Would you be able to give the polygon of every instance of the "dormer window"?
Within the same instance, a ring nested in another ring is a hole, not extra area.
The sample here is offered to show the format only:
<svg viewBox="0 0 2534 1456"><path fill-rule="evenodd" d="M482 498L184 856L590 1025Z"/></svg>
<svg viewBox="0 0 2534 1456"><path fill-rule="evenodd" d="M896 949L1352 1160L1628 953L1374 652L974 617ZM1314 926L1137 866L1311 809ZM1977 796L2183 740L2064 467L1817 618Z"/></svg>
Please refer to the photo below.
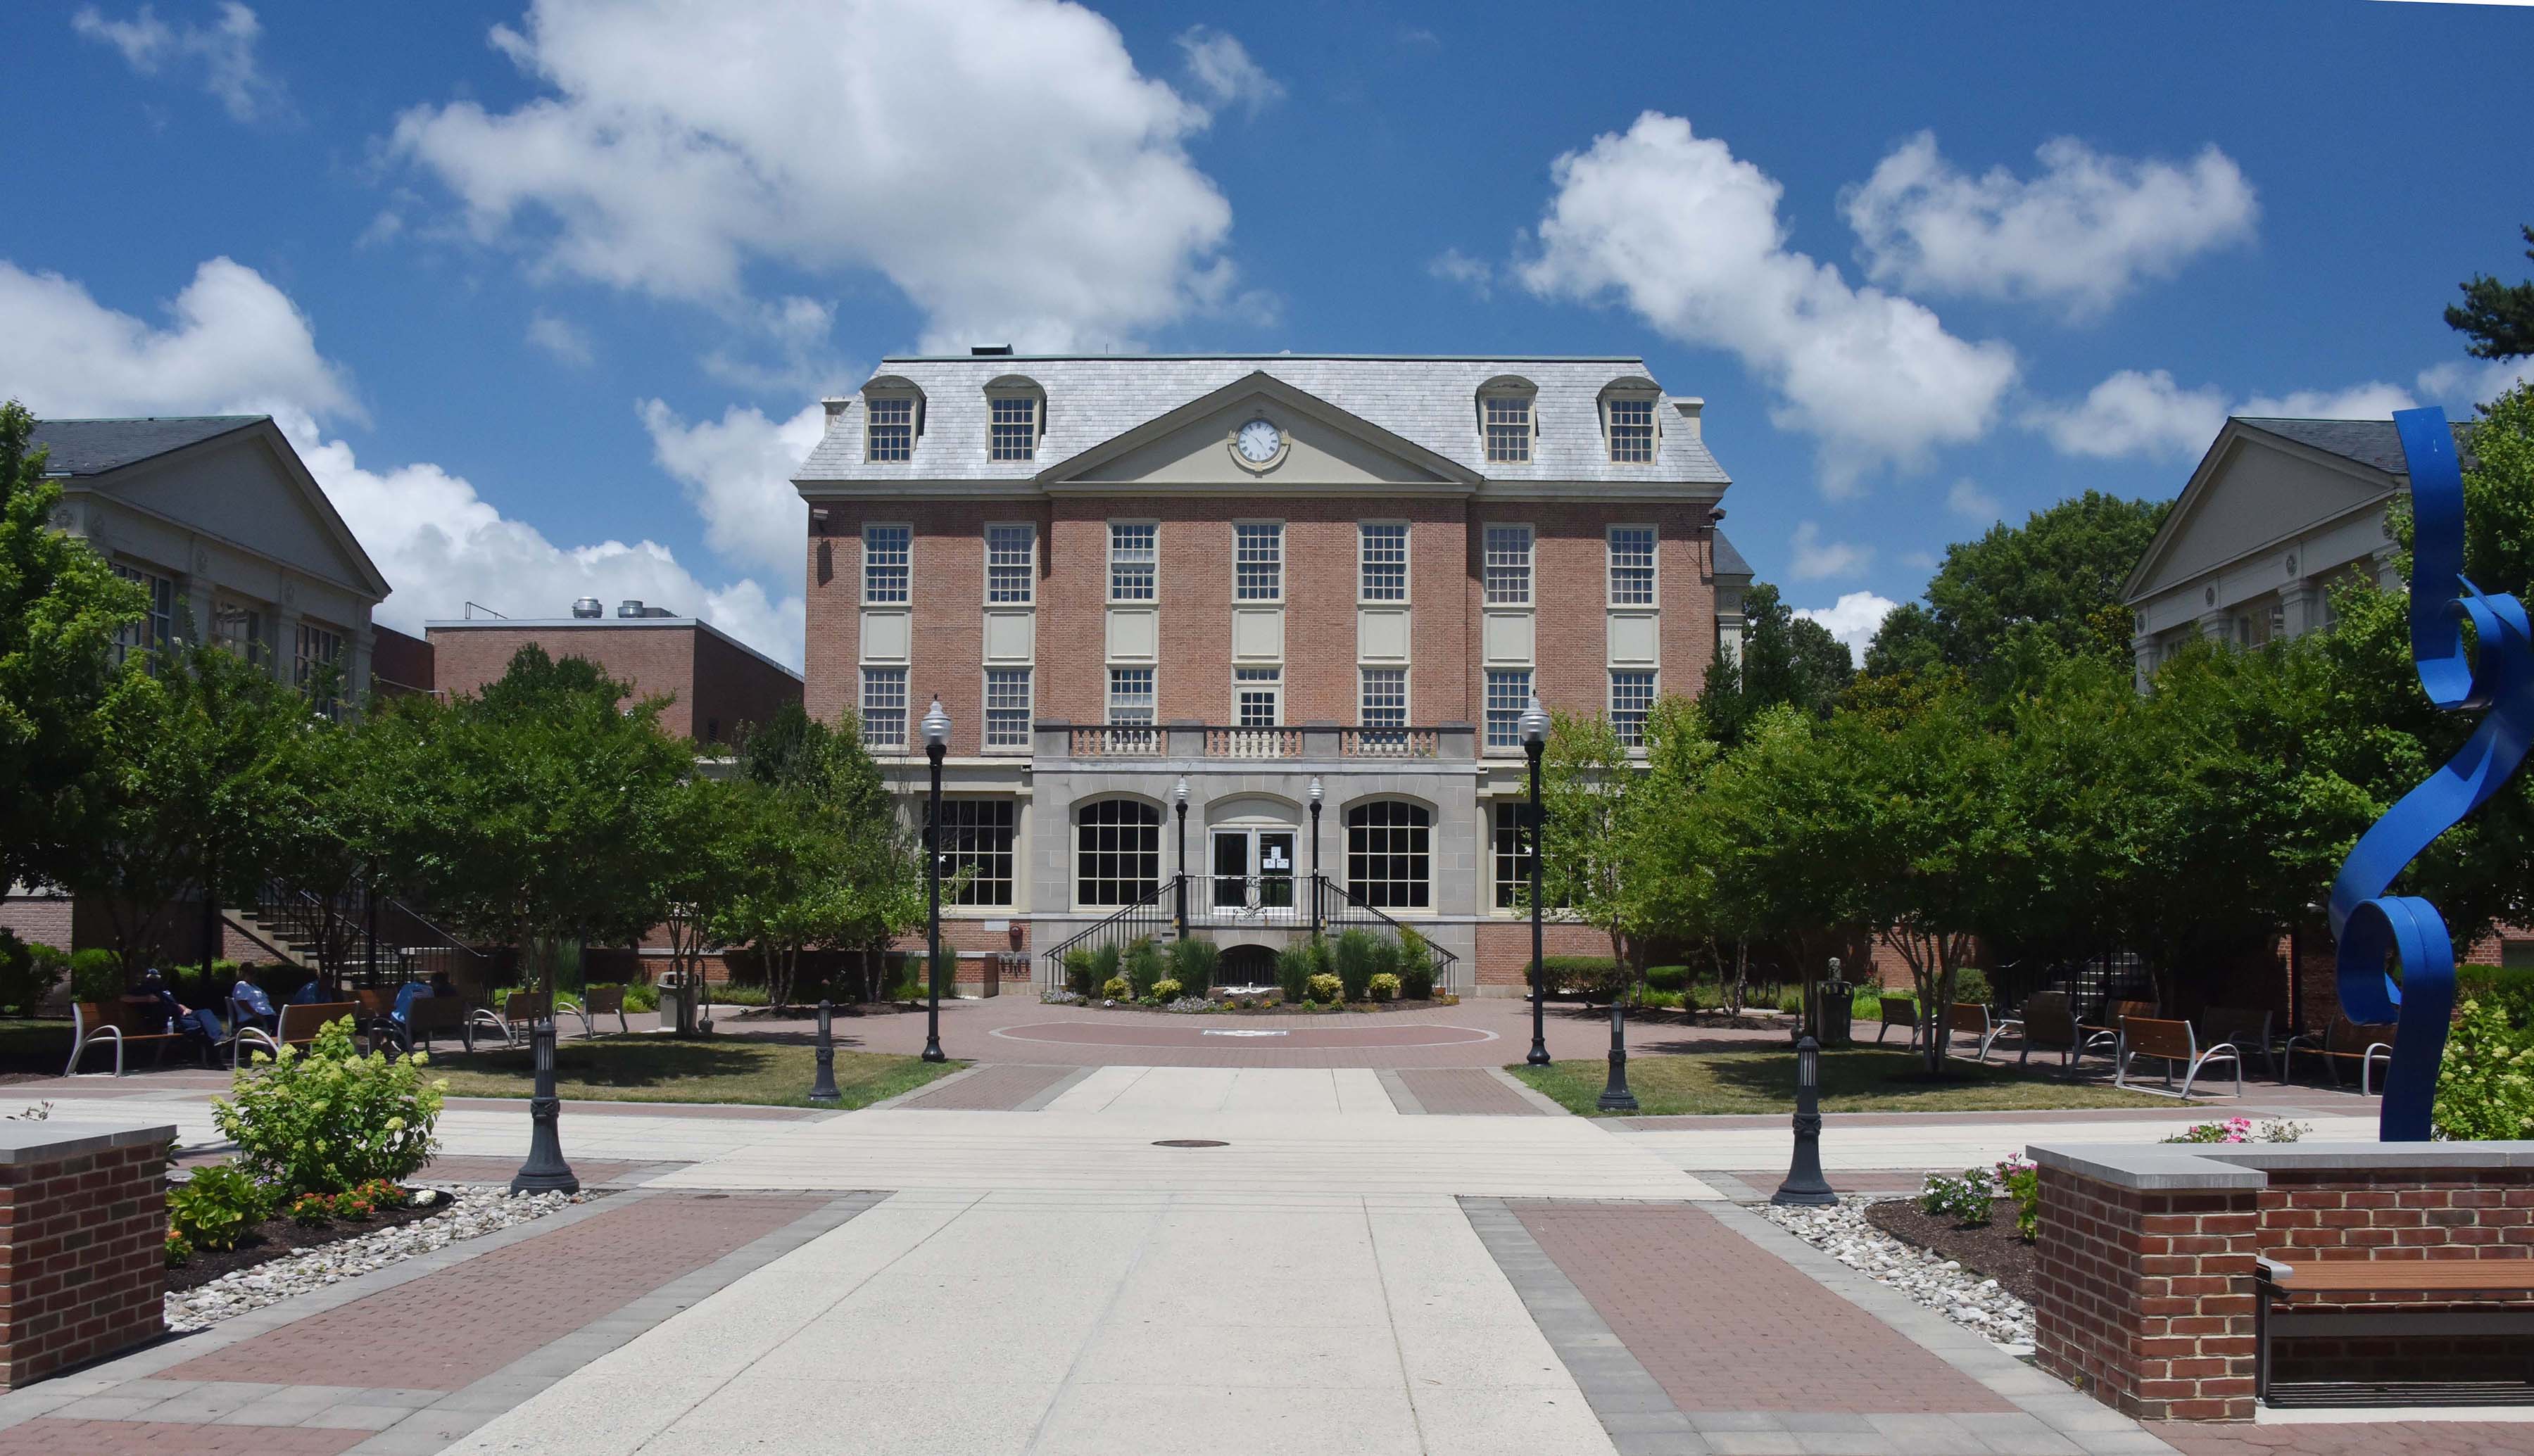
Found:
<svg viewBox="0 0 2534 1456"><path fill-rule="evenodd" d="M1027 461L1035 458L1037 445L1045 432L1045 394L1035 381L1024 376L1008 375L996 379L987 386L990 425L989 457L996 461Z"/></svg>
<svg viewBox="0 0 2534 1456"><path fill-rule="evenodd" d="M1533 400L1528 395L1490 395L1483 400L1485 458L1490 463L1529 463L1532 457Z"/></svg>
<svg viewBox="0 0 2534 1456"><path fill-rule="evenodd" d="M1655 399L1642 396L1613 396L1606 403L1610 459L1617 463L1650 463L1655 455Z"/></svg>
<svg viewBox="0 0 2534 1456"><path fill-rule="evenodd" d="M867 401L867 460L876 462L911 460L915 426L916 400L909 396L877 396Z"/></svg>

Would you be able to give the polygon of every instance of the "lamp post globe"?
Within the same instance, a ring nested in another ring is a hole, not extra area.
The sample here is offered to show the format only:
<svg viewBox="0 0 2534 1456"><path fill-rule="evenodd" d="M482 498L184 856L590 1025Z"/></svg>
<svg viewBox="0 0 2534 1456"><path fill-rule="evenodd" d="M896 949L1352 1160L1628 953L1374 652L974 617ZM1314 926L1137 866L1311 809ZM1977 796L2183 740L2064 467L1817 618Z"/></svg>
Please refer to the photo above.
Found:
<svg viewBox="0 0 2534 1456"><path fill-rule="evenodd" d="M940 891L941 860L939 831L943 762L952 725L936 695L920 724L930 767L931 781L925 839L929 900L928 968L928 1039L921 1059L932 1063L946 1061L939 1043L938 1016L940 994Z"/></svg>
<svg viewBox="0 0 2534 1456"><path fill-rule="evenodd" d="M1551 721L1536 691L1518 721L1518 731L1529 764L1529 806L1525 828L1528 853L1528 894L1531 909L1533 951L1531 973L1533 1039L1525 1061L1531 1065L1547 1065L1551 1060L1544 1043L1544 994L1542 879L1540 853L1543 825L1540 780L1541 759Z"/></svg>

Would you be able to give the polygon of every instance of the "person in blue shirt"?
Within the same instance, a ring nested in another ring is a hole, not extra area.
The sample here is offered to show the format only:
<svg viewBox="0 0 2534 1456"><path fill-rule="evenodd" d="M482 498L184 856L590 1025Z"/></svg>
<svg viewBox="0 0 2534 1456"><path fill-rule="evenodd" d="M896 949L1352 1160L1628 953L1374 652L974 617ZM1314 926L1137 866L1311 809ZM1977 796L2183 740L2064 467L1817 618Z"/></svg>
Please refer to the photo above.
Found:
<svg viewBox="0 0 2534 1456"><path fill-rule="evenodd" d="M231 1001L241 1024L254 1024L272 1030L277 1019L277 1014L267 993L252 981L241 976L231 990Z"/></svg>

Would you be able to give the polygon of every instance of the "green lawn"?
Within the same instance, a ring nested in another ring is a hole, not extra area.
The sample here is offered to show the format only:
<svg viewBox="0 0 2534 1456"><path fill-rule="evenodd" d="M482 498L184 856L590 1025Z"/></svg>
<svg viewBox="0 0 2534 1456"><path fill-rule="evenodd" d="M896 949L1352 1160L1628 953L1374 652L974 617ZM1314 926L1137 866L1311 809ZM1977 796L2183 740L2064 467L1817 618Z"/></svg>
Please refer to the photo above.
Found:
<svg viewBox="0 0 2534 1456"><path fill-rule="evenodd" d="M731 1038L687 1041L652 1035L564 1041L557 1049L557 1089L564 1098L630 1102L721 1103L809 1107L808 1092L814 1075L814 1051L810 1045ZM827 1106L853 1110L909 1091L967 1064L959 1062L929 1064L914 1057L838 1050L834 1054L834 1076L842 1101ZM432 1068L453 1096L527 1097L532 1089L530 1053L523 1048L450 1059Z"/></svg>
<svg viewBox="0 0 2534 1456"><path fill-rule="evenodd" d="M2171 1100L1954 1059L1942 1083L1926 1081L1922 1058L1906 1052L1854 1049L1822 1054L1822 1109L1826 1112L1942 1112L2066 1109L2171 1105ZM1788 1114L1794 1103L1795 1058L1793 1051L1738 1049L1632 1058L1627 1064L1628 1080L1644 1115ZM1575 1113L1593 1116L1607 1075L1606 1062L1599 1059L1555 1062L1543 1069L1517 1064L1507 1069Z"/></svg>

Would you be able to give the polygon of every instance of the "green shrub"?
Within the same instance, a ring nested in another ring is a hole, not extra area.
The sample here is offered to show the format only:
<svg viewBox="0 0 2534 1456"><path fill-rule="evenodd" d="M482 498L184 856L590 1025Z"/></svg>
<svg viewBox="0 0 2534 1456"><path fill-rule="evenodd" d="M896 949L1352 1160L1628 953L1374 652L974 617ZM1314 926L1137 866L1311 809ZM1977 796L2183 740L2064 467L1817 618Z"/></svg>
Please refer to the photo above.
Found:
<svg viewBox="0 0 2534 1456"><path fill-rule="evenodd" d="M769 1003L768 992L762 987L733 985L725 983L708 983L704 989L705 996L712 1003L746 1006L763 1006Z"/></svg>
<svg viewBox="0 0 2534 1456"><path fill-rule="evenodd" d="M1100 987L1100 997L1105 1000L1114 1001L1128 1001L1132 999L1131 989L1122 977L1111 977Z"/></svg>
<svg viewBox="0 0 2534 1456"><path fill-rule="evenodd" d="M1298 1004L1306 999L1308 981L1314 973L1314 961L1309 942L1297 941L1280 948L1276 955L1276 977L1282 1000L1289 1004Z"/></svg>
<svg viewBox="0 0 2534 1456"><path fill-rule="evenodd" d="M1800 1015L1804 1010L1802 989L1798 986L1788 986L1780 989L1778 996L1776 1005L1779 1011Z"/></svg>
<svg viewBox="0 0 2534 1456"><path fill-rule="evenodd" d="M1404 968L1400 974L1402 997L1415 1001L1429 1001L1433 998L1435 970L1429 960L1424 964Z"/></svg>
<svg viewBox="0 0 2534 1456"><path fill-rule="evenodd" d="M2461 1003L2441 1064L2433 1117L2437 1130L2444 1137L2460 1140L2517 1140L2534 1137L2534 1036L2512 1026L2502 1008L2469 999Z"/></svg>
<svg viewBox="0 0 2534 1456"><path fill-rule="evenodd" d="M213 1101L213 1121L220 1131L238 1145L242 1169L284 1193L340 1191L372 1179L402 1181L427 1163L438 1145L433 1129L442 1107L444 1082L424 1079L427 1052L392 1062L384 1054L357 1055L352 1046L353 1019L346 1017L326 1026L306 1052L284 1046L276 1059L260 1052L234 1074L232 1098Z"/></svg>
<svg viewBox="0 0 2534 1456"><path fill-rule="evenodd" d="M330 1195L312 1192L301 1194L289 1204L288 1215L294 1223L302 1227L314 1228L323 1226L334 1217L333 1198Z"/></svg>
<svg viewBox="0 0 2534 1456"><path fill-rule="evenodd" d="M1151 1000L1166 1005L1181 998L1183 988L1177 980L1167 977L1155 983L1151 991Z"/></svg>
<svg viewBox="0 0 2534 1456"><path fill-rule="evenodd" d="M1384 972L1374 974L1368 985L1369 999L1376 1002L1387 1002L1395 1001L1401 993L1401 981L1397 975Z"/></svg>
<svg viewBox="0 0 2534 1456"><path fill-rule="evenodd" d="M1324 1004L1337 1004L1344 999L1344 987L1339 977L1328 974L1315 974L1308 979L1306 990L1306 999L1313 1002Z"/></svg>
<svg viewBox="0 0 2534 1456"><path fill-rule="evenodd" d="M235 1247L241 1237L271 1215L273 1199L266 1187L234 1163L202 1167L187 1182L170 1185L165 1195L171 1231L194 1247L219 1250Z"/></svg>
<svg viewBox="0 0 2534 1456"><path fill-rule="evenodd" d="M172 1225L164 1240L164 1256L166 1264L171 1267L182 1265L189 1261L195 1251L195 1247L189 1240L174 1231Z"/></svg>
<svg viewBox="0 0 2534 1456"><path fill-rule="evenodd" d="M1856 988L1851 999L1850 1014L1853 1020L1879 1020L1882 1015L1882 998L1889 993L1878 985L1864 985Z"/></svg>
<svg viewBox="0 0 2534 1456"><path fill-rule="evenodd" d="M1371 978L1389 976L1395 981L1399 976L1403 958L1401 945L1396 939L1376 936L1370 960Z"/></svg>
<svg viewBox="0 0 2534 1456"><path fill-rule="evenodd" d="M0 1010L32 1016L59 975L59 953L50 946L24 942L9 929L0 926Z"/></svg>
<svg viewBox="0 0 2534 1456"><path fill-rule="evenodd" d="M1109 982L1122 977L1122 956L1120 947L1114 943L1100 946L1093 953L1093 974L1096 984L1104 986Z"/></svg>
<svg viewBox="0 0 2534 1456"><path fill-rule="evenodd" d="M1213 941L1192 938L1179 940L1170 946L1168 958L1170 978L1184 987L1189 995L1204 995L1216 984L1220 949Z"/></svg>
<svg viewBox="0 0 2534 1456"><path fill-rule="evenodd" d="M1609 956L1552 956L1542 958L1543 974L1550 987L1580 997L1587 1001L1605 1003L1623 994L1633 979L1625 967Z"/></svg>
<svg viewBox="0 0 2534 1456"><path fill-rule="evenodd" d="M2012 1155L1996 1164L1997 1182L2004 1194L2014 1200L2017 1210L2017 1233L2026 1244L2036 1241L2040 1194L2037 1165L2020 1155Z"/></svg>
<svg viewBox="0 0 2534 1456"><path fill-rule="evenodd" d="M1063 953L1062 960L1065 988L1076 995L1090 999L1099 983L1094 973L1094 957L1091 951L1082 947L1076 947Z"/></svg>
<svg viewBox="0 0 2534 1456"><path fill-rule="evenodd" d="M1343 988L1345 1001L1354 1001L1364 1000L1369 981L1375 970L1374 961L1376 939L1371 933L1361 929L1347 929L1336 939L1334 949L1335 973Z"/></svg>
<svg viewBox="0 0 2534 1456"><path fill-rule="evenodd" d="M2500 1011L2510 1028L2521 1031L2534 1029L2534 968L2506 968L2483 965L2460 966L2456 973L2456 996L2458 1002L2473 1001Z"/></svg>
<svg viewBox="0 0 2534 1456"><path fill-rule="evenodd" d="M1956 1002L1988 1004L1994 1002L1994 993L1988 977L1980 968L1964 966L1957 969L1955 976L1954 999Z"/></svg>
<svg viewBox="0 0 2534 1456"><path fill-rule="evenodd" d="M75 1000L90 1001L110 1001L121 995L126 987L126 979L120 958L115 952L98 946L73 952L71 959L71 972Z"/></svg>
<svg viewBox="0 0 2534 1456"><path fill-rule="evenodd" d="M1640 992L1636 1001L1640 1006L1657 1008L1677 1009L1689 1004L1686 992L1648 989Z"/></svg>
<svg viewBox="0 0 2534 1456"><path fill-rule="evenodd" d="M1123 957L1124 975L1137 1000L1149 997L1153 987L1163 976L1162 953L1149 938L1139 938L1128 946Z"/></svg>
<svg viewBox="0 0 2534 1456"><path fill-rule="evenodd" d="M1988 1169L1966 1169L1959 1179L1937 1174L1927 1175L1919 1199L1920 1210L1931 1216L1951 1216L1963 1226L1980 1227L1991 1223L1996 1189L1993 1175Z"/></svg>
<svg viewBox="0 0 2534 1456"><path fill-rule="evenodd" d="M1648 990L1659 992L1686 992L1690 983L1690 972L1686 966L1671 965L1649 967L1645 973L1644 984Z"/></svg>

